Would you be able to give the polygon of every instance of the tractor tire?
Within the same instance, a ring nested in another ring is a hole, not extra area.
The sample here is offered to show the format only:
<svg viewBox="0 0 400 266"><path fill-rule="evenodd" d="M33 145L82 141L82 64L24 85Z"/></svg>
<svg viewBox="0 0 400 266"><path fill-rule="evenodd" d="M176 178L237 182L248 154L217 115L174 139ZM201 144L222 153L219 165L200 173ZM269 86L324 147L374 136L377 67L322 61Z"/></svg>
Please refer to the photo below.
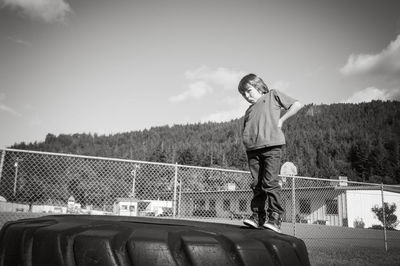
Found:
<svg viewBox="0 0 400 266"><path fill-rule="evenodd" d="M81 266L102 265L106 266L137 265L205 265L310 265L306 246L302 240L288 235L276 233L269 230L247 228L234 225L183 220L137 217L74 215L55 215L15 221L6 223L0 231L0 266L28 265L33 266Z"/></svg>

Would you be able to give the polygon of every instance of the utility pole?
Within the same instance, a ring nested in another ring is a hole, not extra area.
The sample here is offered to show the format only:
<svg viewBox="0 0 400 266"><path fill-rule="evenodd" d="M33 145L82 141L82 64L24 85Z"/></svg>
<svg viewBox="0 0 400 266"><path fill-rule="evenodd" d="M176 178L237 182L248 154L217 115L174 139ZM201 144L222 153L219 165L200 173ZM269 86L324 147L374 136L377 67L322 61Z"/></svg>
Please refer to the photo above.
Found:
<svg viewBox="0 0 400 266"><path fill-rule="evenodd" d="M17 156L15 163L14 162L15 171L14 182L13 195L16 196L17 183L18 175L18 171L19 163L23 161L23 159L19 159Z"/></svg>

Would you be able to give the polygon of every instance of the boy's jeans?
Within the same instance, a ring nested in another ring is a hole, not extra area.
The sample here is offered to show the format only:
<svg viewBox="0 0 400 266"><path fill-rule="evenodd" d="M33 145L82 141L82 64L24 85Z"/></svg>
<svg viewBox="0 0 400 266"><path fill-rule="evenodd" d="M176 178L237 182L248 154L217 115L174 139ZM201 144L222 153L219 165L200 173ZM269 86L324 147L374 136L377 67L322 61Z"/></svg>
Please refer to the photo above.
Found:
<svg viewBox="0 0 400 266"><path fill-rule="evenodd" d="M265 217L266 212L270 216L274 211L280 215L284 212L284 210L281 205L281 197L280 193L281 189L278 176L280 169L282 150L282 146L274 146L255 150L247 151L248 162L251 174L253 178L253 182L251 185L253 192L253 198L251 201L251 210Z"/></svg>

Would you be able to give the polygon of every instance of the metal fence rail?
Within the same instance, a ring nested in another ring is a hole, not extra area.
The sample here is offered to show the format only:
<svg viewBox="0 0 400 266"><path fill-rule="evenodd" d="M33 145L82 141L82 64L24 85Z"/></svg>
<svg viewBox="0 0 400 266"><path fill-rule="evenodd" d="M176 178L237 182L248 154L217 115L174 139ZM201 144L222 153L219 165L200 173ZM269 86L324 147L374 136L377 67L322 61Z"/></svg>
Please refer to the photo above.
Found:
<svg viewBox="0 0 400 266"><path fill-rule="evenodd" d="M199 219L240 224L242 219L250 215L250 201L253 193L249 188L251 181L250 172L128 160L6 149L2 149L0 155L0 226L6 222L17 219L52 214L83 214L104 215L149 216L185 219ZM400 231L386 229L400 229L393 215L400 219L399 210L390 215L390 206L400 206L400 187L366 183L352 182L342 179L337 180L292 176L282 176L282 201L286 211L283 216L283 232L302 238L308 245L329 246L357 246L400 247ZM388 218L379 220L376 214L386 212L381 216ZM388 208L382 208L386 202Z"/></svg>

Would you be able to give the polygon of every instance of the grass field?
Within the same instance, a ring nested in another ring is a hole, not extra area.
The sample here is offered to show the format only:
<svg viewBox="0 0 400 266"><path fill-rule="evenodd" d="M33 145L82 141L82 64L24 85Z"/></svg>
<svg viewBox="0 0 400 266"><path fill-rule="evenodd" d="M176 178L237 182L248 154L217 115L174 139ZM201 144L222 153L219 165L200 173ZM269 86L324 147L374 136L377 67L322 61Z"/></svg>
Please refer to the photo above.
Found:
<svg viewBox="0 0 400 266"><path fill-rule="evenodd" d="M330 226L297 224L294 229L292 224L284 223L282 227L283 232L290 235L294 234L305 242L308 250L311 265L373 265L400 265L400 231L388 231L388 252L384 251L383 233L379 230L363 229L347 228ZM48 214L18 213L0 213L0 229L6 221L43 216ZM241 225L241 221L237 220L219 219L208 220L202 219L196 219L199 220L213 222L220 222Z"/></svg>
<svg viewBox="0 0 400 266"><path fill-rule="evenodd" d="M308 248L309 257L311 265L322 265L326 266L333 265L352 265L356 266L383 265L391 265L396 266L400 265L400 249L389 249L387 253L382 249L374 248L357 247L349 248L338 248L314 247L312 248Z"/></svg>

